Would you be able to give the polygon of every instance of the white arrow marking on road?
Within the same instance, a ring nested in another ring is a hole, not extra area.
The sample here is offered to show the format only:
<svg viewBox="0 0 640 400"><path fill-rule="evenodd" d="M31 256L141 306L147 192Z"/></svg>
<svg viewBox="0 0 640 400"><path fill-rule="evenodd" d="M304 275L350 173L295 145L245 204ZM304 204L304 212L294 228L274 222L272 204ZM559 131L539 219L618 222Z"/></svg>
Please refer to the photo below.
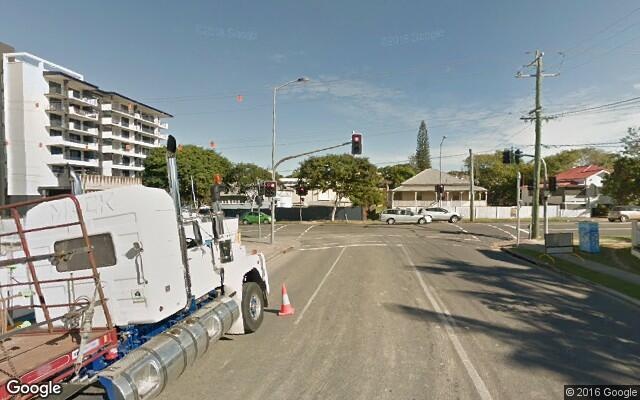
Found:
<svg viewBox="0 0 640 400"><path fill-rule="evenodd" d="M443 323L447 334L473 383L480 397L484 400L493 400L484 382L473 365L466 352L453 329L456 325L449 311L433 289L430 290L429 286L426 284L411 258L405 246L401 246L403 251L413 269L424 292L434 309ZM438 301L442 304L442 308L439 306Z"/></svg>
<svg viewBox="0 0 640 400"><path fill-rule="evenodd" d="M294 323L296 326L300 321L316 296L329 275L337 264L346 250L346 246L342 248L342 249L338 256L330 268L327 272L314 292L301 312L299 316Z"/></svg>

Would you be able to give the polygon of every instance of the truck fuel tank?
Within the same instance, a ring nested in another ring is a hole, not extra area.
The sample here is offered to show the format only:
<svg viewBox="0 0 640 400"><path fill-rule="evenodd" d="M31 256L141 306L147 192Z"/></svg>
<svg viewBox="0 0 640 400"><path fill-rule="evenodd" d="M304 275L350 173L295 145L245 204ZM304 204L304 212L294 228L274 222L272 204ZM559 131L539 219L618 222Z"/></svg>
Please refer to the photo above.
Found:
<svg viewBox="0 0 640 400"><path fill-rule="evenodd" d="M208 350L210 346L229 330L235 320L239 317L240 309L236 301L228 297L224 297L209 304L205 305L183 321L177 324L155 337L114 364L98 374L99 381L105 389L110 400L148 400L160 394L167 384L181 376L183 372Z"/></svg>

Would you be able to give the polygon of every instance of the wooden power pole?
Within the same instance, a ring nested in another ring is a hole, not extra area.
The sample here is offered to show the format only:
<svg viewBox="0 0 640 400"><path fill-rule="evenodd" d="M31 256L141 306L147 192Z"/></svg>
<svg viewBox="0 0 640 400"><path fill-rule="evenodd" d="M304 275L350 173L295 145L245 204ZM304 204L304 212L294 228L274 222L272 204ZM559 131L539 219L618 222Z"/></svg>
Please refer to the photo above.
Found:
<svg viewBox="0 0 640 400"><path fill-rule="evenodd" d="M532 222L530 235L532 239L538 238L540 193L541 151L541 136L542 138L541 126L543 118L542 114L541 97L542 77L553 77L559 74L543 74L543 59L544 53L537 49L535 55L535 59L524 67L531 67L535 66L535 74L524 75L518 71L517 78L536 77L536 85L535 108L530 114L534 114L534 117L523 117L520 119L529 120L535 120L535 143L534 164L533 191Z"/></svg>

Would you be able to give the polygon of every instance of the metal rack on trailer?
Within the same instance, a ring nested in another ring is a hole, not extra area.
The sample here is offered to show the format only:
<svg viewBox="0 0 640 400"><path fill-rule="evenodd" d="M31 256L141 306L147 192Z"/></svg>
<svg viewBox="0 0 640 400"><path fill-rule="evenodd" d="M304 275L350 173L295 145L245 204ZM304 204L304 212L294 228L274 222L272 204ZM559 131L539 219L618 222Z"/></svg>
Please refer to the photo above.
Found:
<svg viewBox="0 0 640 400"><path fill-rule="evenodd" d="M0 268L16 267L25 264L28 271L26 282L0 284L0 310L7 315L14 310L40 308L45 320L27 327L12 330L0 335L0 400L8 399L12 397L7 388L7 382L16 378L23 384L36 384L44 382L58 382L79 374L81 370L104 358L109 358L118 344L118 337L111 318L101 283L90 238L87 231L79 201L74 195L62 195L41 199L22 202L0 207L0 214L9 213L17 229L13 232L0 232L0 238L18 235L22 257L0 260ZM38 204L65 199L72 201L78 221L25 229L20 219L19 208L30 207ZM67 228L79 225L82 233L83 248L69 252L64 251L33 255L29 245L28 234L50 230ZM48 260L54 265L67 260L80 253L85 254L90 267L91 275L87 276L43 280L39 280L34 262ZM83 302L76 299L60 304L48 304L45 298L42 285L66 282L71 285L79 280L93 280L94 292L93 298ZM10 306L10 300L20 294L17 290L25 286L29 292L35 291L36 301L29 305ZM95 305L102 307L107 327L93 328L91 323ZM70 311L59 317L54 318L50 317L50 308L68 307ZM54 322L62 320L66 327L54 327ZM10 294L5 300L4 293ZM20 398L28 398L28 394Z"/></svg>

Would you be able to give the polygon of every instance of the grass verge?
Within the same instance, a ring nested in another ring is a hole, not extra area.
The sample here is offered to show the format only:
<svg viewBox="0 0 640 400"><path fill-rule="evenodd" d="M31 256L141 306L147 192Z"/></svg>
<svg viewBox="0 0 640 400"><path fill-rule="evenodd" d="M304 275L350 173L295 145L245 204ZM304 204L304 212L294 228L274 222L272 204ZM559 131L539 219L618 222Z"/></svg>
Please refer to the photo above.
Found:
<svg viewBox="0 0 640 400"><path fill-rule="evenodd" d="M640 300L640 286L605 274L587 269L579 265L554 257L552 262L546 257L540 257L545 253L541 253L532 249L514 248L510 248L512 252L532 258L541 263L569 274L574 275L600 285L619 292L636 299Z"/></svg>

